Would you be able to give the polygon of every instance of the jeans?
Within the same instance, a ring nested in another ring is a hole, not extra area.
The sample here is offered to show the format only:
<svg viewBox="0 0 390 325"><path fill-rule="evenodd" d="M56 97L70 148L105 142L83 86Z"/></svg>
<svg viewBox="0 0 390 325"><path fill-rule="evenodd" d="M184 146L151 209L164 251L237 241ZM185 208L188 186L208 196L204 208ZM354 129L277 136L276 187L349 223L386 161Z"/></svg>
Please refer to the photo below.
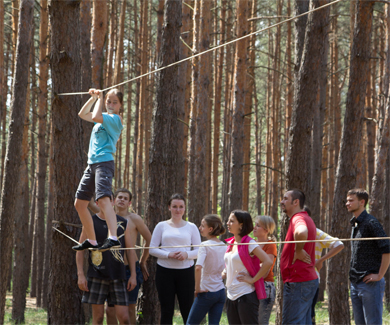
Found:
<svg viewBox="0 0 390 325"><path fill-rule="evenodd" d="M265 324L263 325L269 324L270 315L275 301L276 291L275 286L273 282L264 282L266 294L267 294L267 298L259 300L259 324Z"/></svg>
<svg viewBox="0 0 390 325"><path fill-rule="evenodd" d="M287 282L284 284L283 299L283 305L282 324L312 324L311 315L311 307L314 296L316 291L318 287L318 278L313 280L304 282Z"/></svg>
<svg viewBox="0 0 390 325"><path fill-rule="evenodd" d="M243 324L247 325L252 324L258 324L258 315L259 301L257 295L255 291L251 292L253 293L246 294L234 300L227 299L226 304L226 310L228 321L228 323L233 325Z"/></svg>
<svg viewBox="0 0 390 325"><path fill-rule="evenodd" d="M199 293L193 304L186 324L189 325L200 324L208 312L208 323L213 325L217 325L219 324L226 298L225 289L222 289L216 292L209 292Z"/></svg>
<svg viewBox="0 0 390 325"><path fill-rule="evenodd" d="M353 309L355 323L356 325L365 324L375 325L378 324L382 324L383 298L385 287L385 281L383 277L380 281L367 283L361 282L355 284L351 282L351 288L350 292Z"/></svg>

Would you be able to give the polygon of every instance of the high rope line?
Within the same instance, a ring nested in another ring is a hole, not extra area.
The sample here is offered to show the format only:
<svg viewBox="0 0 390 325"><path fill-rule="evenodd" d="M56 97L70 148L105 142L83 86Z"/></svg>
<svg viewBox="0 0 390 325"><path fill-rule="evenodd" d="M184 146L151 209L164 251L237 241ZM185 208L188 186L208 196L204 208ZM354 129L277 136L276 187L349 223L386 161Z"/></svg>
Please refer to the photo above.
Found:
<svg viewBox="0 0 390 325"><path fill-rule="evenodd" d="M113 248L110 250L125 250L146 249L150 249L171 248L177 248L200 247L207 247L235 245L237 246L242 245L253 245L270 244L270 242L262 242L242 243L227 243L223 242L219 244L195 245L188 245L170 246L144 247L138 246L126 248ZM339 241L343 242L354 241L360 241L381 240L390 239L390 237L374 237L370 238L355 238L339 239L317 240L292 241L279 241L271 242L273 244L298 243L323 242L332 242ZM61 231L54 227L53 229L70 239L76 243L81 244L75 240Z"/></svg>
<svg viewBox="0 0 390 325"><path fill-rule="evenodd" d="M194 58L213 51L239 41L246 38L268 30L293 20L309 14L310 13L317 11L332 5L342 1L343 0L336 0L322 6L290 18L280 22L254 32L248 34L212 48L196 54L186 58L154 70L138 76L129 80L125 81L113 86L106 88L102 90L103 92L131 82L160 71L179 64ZM63 93L57 94L62 96L73 95L80 95L89 94L89 92L77 92L73 93Z"/></svg>

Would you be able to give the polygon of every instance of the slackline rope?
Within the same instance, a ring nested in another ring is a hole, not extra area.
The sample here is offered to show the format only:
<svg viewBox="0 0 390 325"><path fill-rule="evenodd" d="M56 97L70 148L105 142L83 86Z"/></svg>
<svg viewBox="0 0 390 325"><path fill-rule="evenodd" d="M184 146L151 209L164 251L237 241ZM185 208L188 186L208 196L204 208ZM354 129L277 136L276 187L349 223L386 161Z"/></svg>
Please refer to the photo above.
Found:
<svg viewBox="0 0 390 325"><path fill-rule="evenodd" d="M259 30L235 39L209 49L186 58L154 70L138 76L129 80L125 81L113 86L106 88L102 90L103 92L131 82L160 71L179 64L194 58L213 51L239 41L246 38L268 30L293 20L309 14L327 7L342 1L343 0L336 0L317 8L311 10L293 17ZM73 95L80 95L89 94L89 92L77 92L73 93L63 93L57 94L62 96Z"/></svg>
<svg viewBox="0 0 390 325"><path fill-rule="evenodd" d="M354 241L360 241L381 240L390 239L390 237L373 237L371 238L353 238L341 239L315 240L293 241L284 241L266 242L244 243L234 243L232 244L223 242L220 244L198 245L189 245L169 246L147 247L141 247L139 246L127 248L113 248L110 250L124 250L147 249L171 248L203 247L215 246L240 245L253 245L270 244L270 243L274 244L295 243L318 242L332 242L339 241L343 242ZM80 244L75 240L53 226L53 229L75 242L75 243Z"/></svg>

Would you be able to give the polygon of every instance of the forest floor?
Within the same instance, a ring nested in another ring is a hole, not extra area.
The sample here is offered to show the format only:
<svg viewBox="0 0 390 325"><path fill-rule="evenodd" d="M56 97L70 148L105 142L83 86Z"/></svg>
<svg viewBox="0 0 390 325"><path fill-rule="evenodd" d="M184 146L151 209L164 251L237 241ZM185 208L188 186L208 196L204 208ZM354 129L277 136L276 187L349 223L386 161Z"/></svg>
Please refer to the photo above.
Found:
<svg viewBox="0 0 390 325"><path fill-rule="evenodd" d="M27 295L26 299L26 303L25 324L43 325L47 325L47 314L46 310L36 307L36 298L31 298ZM328 305L328 299L322 302L318 302L316 306L316 325L322 325L329 324ZM4 324L15 324L11 319L12 315L12 296L9 292L6 297L6 305L5 320ZM390 313L384 308L383 319L383 324L390 324ZM175 325L183 324L179 311L176 311L174 318L173 323ZM275 324L275 317L276 313L275 306L271 315L270 324ZM227 314L223 313L222 318L220 324L223 325L228 324L226 315ZM351 321L351 325L355 325L352 319ZM103 324L106 324L105 320Z"/></svg>

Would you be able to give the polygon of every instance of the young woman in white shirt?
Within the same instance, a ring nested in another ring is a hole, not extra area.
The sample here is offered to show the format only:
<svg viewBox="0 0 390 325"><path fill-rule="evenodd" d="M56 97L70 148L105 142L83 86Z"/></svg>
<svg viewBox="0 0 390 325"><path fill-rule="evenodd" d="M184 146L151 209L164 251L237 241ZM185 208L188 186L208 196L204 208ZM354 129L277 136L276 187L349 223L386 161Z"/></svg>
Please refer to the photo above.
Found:
<svg viewBox="0 0 390 325"><path fill-rule="evenodd" d="M256 243L248 234L253 230L253 222L250 214L246 211L234 210L230 215L227 223L228 231L235 236L226 240L233 245L230 245L224 256L226 267L226 280L227 296L226 307L228 320L229 324L258 324L258 319L259 299L264 299L266 296L264 285L262 278L267 275L268 271L272 265L272 261L266 253ZM234 245L239 243L252 243L252 245ZM263 263L260 269L260 259Z"/></svg>
<svg viewBox="0 0 390 325"><path fill-rule="evenodd" d="M225 266L224 258L224 254L226 250L226 246L217 237L225 233L225 229L219 216L210 214L204 217L199 228L201 235L208 240L201 243L203 245L199 248L198 257L195 269L195 294L196 298L193 304L187 321L187 325L191 325L200 324L208 312L208 323L214 325L219 324L225 301L225 288L222 277L222 272Z"/></svg>
<svg viewBox="0 0 390 325"><path fill-rule="evenodd" d="M198 252L198 248L184 247L179 248L150 248L150 255L157 257L156 283L161 309L161 324L172 324L172 320L174 313L175 299L177 295L180 311L185 324L193 302L195 285L194 270L194 261L197 257ZM201 241L199 232L196 225L183 219L186 204L185 199L181 194L173 194L169 200L168 205L171 215L169 220L158 223L153 232L150 247L200 245Z"/></svg>

